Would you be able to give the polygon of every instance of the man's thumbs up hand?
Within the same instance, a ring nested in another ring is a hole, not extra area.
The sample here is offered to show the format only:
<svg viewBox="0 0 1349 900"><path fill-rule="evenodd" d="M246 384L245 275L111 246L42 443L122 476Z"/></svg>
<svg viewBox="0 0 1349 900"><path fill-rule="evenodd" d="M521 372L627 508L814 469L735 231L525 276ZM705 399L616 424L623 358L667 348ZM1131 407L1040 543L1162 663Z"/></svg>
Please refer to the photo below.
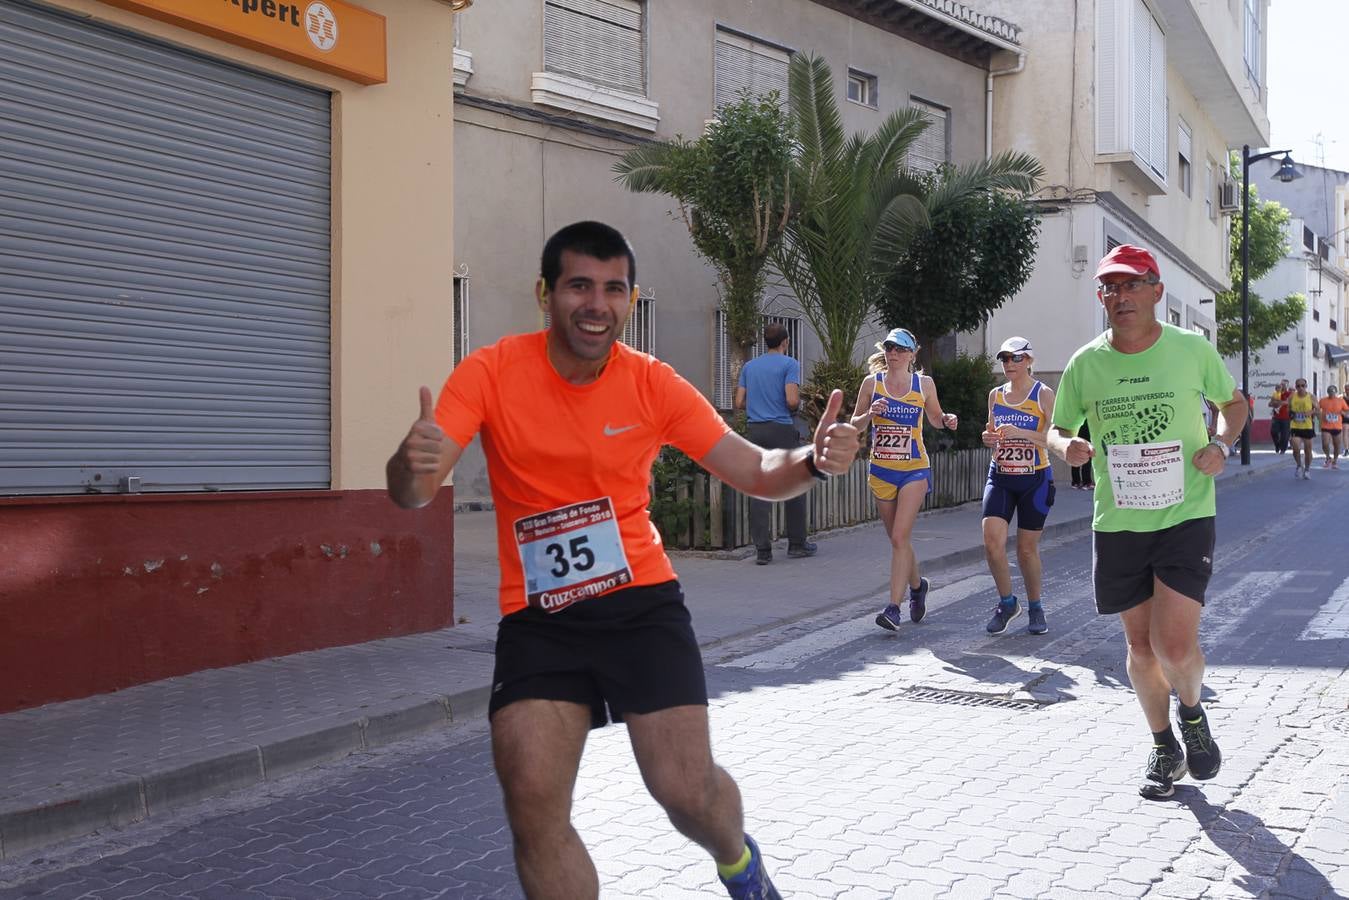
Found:
<svg viewBox="0 0 1349 900"><path fill-rule="evenodd" d="M397 463L408 472L414 475L434 474L439 471L444 457L446 437L436 422L434 403L430 389L422 385L419 390L419 415L401 444L395 456Z"/></svg>

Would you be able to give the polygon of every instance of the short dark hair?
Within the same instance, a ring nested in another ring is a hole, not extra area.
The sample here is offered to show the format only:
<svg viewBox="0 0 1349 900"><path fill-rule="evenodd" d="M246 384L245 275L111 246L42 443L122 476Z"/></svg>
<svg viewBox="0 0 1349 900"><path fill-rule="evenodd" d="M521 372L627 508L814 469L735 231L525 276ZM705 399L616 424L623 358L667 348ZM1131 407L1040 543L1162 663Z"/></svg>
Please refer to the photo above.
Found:
<svg viewBox="0 0 1349 900"><path fill-rule="evenodd" d="M786 326L780 323L772 322L765 326L764 331L764 342L767 349L775 349L781 345L783 341L787 339L789 335Z"/></svg>
<svg viewBox="0 0 1349 900"><path fill-rule="evenodd" d="M552 291L561 272L561 255L567 250L601 260L608 260L624 254L628 261L628 287L636 283L635 255L627 239L613 227L596 221L582 221L567 226L554 233L545 244L541 260L541 274L547 288Z"/></svg>

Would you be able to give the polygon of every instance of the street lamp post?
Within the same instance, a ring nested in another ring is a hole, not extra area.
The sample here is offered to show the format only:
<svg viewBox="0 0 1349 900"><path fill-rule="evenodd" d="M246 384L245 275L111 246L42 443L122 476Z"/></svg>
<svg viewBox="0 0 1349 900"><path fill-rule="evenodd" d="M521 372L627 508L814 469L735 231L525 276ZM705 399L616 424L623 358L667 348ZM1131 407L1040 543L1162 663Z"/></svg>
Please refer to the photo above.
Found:
<svg viewBox="0 0 1349 900"><path fill-rule="evenodd" d="M1291 151L1283 150L1268 151L1252 155L1248 144L1242 146L1242 196L1241 200L1242 220L1241 247L1241 318L1242 392L1249 405L1250 391L1249 378L1249 169L1251 164L1280 154L1284 156L1275 178L1285 184L1301 177L1301 173L1296 169L1291 158ZM1242 431L1240 462L1244 467L1250 464L1250 442L1251 418L1249 413Z"/></svg>

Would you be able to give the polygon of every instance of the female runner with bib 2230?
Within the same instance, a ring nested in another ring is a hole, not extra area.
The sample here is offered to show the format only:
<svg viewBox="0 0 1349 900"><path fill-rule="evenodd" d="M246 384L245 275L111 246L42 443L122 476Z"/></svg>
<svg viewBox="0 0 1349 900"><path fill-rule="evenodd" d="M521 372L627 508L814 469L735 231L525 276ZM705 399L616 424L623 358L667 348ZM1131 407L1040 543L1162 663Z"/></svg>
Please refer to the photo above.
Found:
<svg viewBox="0 0 1349 900"><path fill-rule="evenodd" d="M1022 610L1014 594L1006 546L1011 519L1017 519L1017 555L1029 606L1029 634L1044 634L1048 629L1041 603L1041 564L1039 542L1055 492L1046 441L1053 410L1053 390L1031 376L1035 353L1029 341L1020 336L1007 339L996 354L1008 382L991 389L988 400L988 418L982 438L985 445L994 449L983 499L982 528L986 559L1000 598L985 629L990 634L1002 634Z"/></svg>
<svg viewBox="0 0 1349 900"><path fill-rule="evenodd" d="M925 614L929 580L920 576L911 538L916 516L930 487L930 462L922 440L922 421L925 416L933 427L954 430L959 423L956 414L942 412L933 378L914 370L914 361L919 347L913 334L905 328L894 328L877 347L879 351L868 360L871 373L860 386L851 424L857 427L869 422L871 426L871 459L868 481L892 547L889 604L875 619L879 626L896 631L901 621L900 599L907 586L909 594L909 618L917 624Z"/></svg>

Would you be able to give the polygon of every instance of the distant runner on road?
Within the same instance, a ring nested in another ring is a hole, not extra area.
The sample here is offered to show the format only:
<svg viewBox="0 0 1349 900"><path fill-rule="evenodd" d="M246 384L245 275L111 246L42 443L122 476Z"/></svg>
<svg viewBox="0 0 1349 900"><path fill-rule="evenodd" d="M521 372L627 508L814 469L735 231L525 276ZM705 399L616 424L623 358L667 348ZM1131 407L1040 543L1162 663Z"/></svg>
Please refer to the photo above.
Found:
<svg viewBox="0 0 1349 900"><path fill-rule="evenodd" d="M982 529L986 559L1000 597L985 630L990 634L1002 634L1022 610L1014 594L1006 545L1011 519L1017 519L1017 554L1028 603L1029 634L1045 634L1048 628L1042 605L1039 542L1056 493L1047 447L1047 434L1054 407L1054 391L1032 376L1033 348L1027 339L1017 336L1005 340L996 355L1009 381L991 390L988 397L988 419L981 439L994 451L984 492Z"/></svg>
<svg viewBox="0 0 1349 900"><path fill-rule="evenodd" d="M1156 320L1156 307L1165 293L1155 257L1140 246L1122 245L1111 250L1097 266L1098 298L1108 317L1110 329L1072 355L1060 381L1048 446L1073 466L1091 459L1095 470L1093 576L1097 612L1120 615L1127 644L1127 670L1154 741L1138 792L1149 800L1173 796L1175 781L1188 773L1202 781L1216 776L1222 759L1200 701L1205 662L1197 635L1214 553L1215 475L1220 474L1249 414L1249 407L1214 347L1202 336ZM1201 413L1205 396L1219 405L1217 435L1209 439ZM1171 689L1176 690L1183 750L1168 721ZM1075 437L1084 419L1089 422L1092 442Z"/></svg>
<svg viewBox="0 0 1349 900"><path fill-rule="evenodd" d="M733 779L711 758L704 667L680 586L647 511L652 464L662 445L672 444L740 491L769 500L792 498L819 480L847 471L858 450L857 428L836 422L844 394L834 390L811 444L788 450L763 450L732 432L706 399L668 365L617 342L638 295L633 251L623 235L607 225L583 221L556 232L545 245L535 297L552 318L546 331L508 337L472 353L449 375L434 406L428 387L420 388L420 414L387 466L388 493L401 507L421 507L431 501L475 434L481 433L497 514L501 612L489 713L495 768L502 788L520 881L529 899L584 900L599 896L597 871L570 819L573 790L588 731L611 720L625 723L643 780L679 832L709 851L731 898L778 899L756 844L744 833L741 795Z"/></svg>
<svg viewBox="0 0 1349 900"><path fill-rule="evenodd" d="M1299 377L1295 383L1295 391L1289 398L1291 440L1295 465L1295 478L1308 480L1314 452L1315 424L1319 409L1315 396L1307 390L1307 381Z"/></svg>
<svg viewBox="0 0 1349 900"><path fill-rule="evenodd" d="M1323 467L1334 469L1338 469L1338 461L1342 448L1342 430L1344 426L1344 414L1349 411L1349 406L1339 394L1335 385L1329 385L1326 390L1328 394L1319 401L1319 418L1321 426L1323 458Z"/></svg>

